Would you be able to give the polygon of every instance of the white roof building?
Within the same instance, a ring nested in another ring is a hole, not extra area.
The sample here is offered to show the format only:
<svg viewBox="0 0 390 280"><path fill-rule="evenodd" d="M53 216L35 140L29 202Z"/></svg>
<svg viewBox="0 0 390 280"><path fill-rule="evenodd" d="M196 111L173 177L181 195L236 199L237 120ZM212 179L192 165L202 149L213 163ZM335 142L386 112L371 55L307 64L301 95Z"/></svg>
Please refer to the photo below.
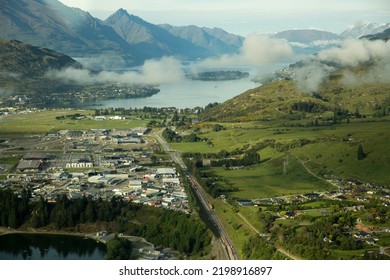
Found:
<svg viewBox="0 0 390 280"><path fill-rule="evenodd" d="M172 176L172 177L176 175L176 170L173 168L158 168L156 173L157 175L168 176Z"/></svg>
<svg viewBox="0 0 390 280"><path fill-rule="evenodd" d="M131 187L133 189L141 189L142 187L142 181L140 180L131 180L129 183L129 187Z"/></svg>

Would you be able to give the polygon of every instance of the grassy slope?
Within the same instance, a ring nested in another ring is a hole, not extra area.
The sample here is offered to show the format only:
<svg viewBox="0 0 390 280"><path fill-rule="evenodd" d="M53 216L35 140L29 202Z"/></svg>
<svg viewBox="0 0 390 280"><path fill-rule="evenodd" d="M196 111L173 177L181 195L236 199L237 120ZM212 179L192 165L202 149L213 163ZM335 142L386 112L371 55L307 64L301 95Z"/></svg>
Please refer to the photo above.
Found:
<svg viewBox="0 0 390 280"><path fill-rule="evenodd" d="M390 122L384 118L379 122L361 122L356 120L339 125L319 127L297 127L281 128L276 124L255 122L230 124L223 124L228 129L218 132L212 132L206 128L201 136L211 140L213 147L204 142L190 143L176 143L172 145L175 149L190 152L218 152L224 149L228 151L260 143L266 139L272 139L279 143L289 143L298 139L307 139L311 140L326 139L322 142L310 144L288 150L290 161L287 169L288 173L286 179L282 176L285 154L270 147L263 149L259 152L262 160L269 160L257 166L238 170L228 170L213 168L214 172L218 175L226 178L241 189L240 196L248 197L255 190L257 195L272 195L280 193L289 193L291 187L295 185L294 189L309 190L308 185L312 184L313 190L317 190L318 182L313 184L313 177L304 170L301 164L297 164L297 158L307 161L305 165L317 174L321 173L346 178L352 177L365 181L387 184L390 182L390 148L388 141L390 134ZM360 143L368 157L360 161L357 158L357 148Z"/></svg>
<svg viewBox="0 0 390 280"><path fill-rule="evenodd" d="M326 170L328 174L343 177L353 177L365 181L371 181L386 184L390 183L390 175L388 171L390 168L390 147L387 142L390 136L390 122L382 122L378 123L358 123L341 125L336 127L334 134L337 138L334 142L320 143L313 145L307 145L293 152L301 158L310 160L309 166L313 171ZM357 148L360 143L363 147L364 151L367 155L365 159L359 161L357 158ZM352 141L340 141L340 137L348 134L352 136L348 137Z"/></svg>
<svg viewBox="0 0 390 280"><path fill-rule="evenodd" d="M385 84L371 83L362 83L355 87L348 86L344 83L340 74L336 72L331 76L329 81L320 87L317 93L317 97L309 93L302 92L294 80L276 80L248 91L231 99L204 113L203 118L207 120L230 121L244 121L273 119L288 119L293 114L301 114L301 112L293 109L292 105L298 102L308 102L316 104L319 107L324 108L324 112L320 113L307 113L307 118L314 118L319 115L327 115L331 114L335 108L346 109L353 113L358 107L361 113L368 109L370 110L382 104L383 100L389 97L390 87L390 83ZM317 98L319 95L323 99Z"/></svg>

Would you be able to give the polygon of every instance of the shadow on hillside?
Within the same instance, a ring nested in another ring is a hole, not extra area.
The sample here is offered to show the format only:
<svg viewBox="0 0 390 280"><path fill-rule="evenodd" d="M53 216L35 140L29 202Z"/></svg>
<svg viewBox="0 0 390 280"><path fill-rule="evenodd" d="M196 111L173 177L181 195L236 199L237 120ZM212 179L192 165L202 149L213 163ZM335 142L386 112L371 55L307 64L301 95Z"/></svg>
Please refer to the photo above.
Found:
<svg viewBox="0 0 390 280"><path fill-rule="evenodd" d="M269 157L261 160L260 161L259 163L263 163L268 161L272 159Z"/></svg>

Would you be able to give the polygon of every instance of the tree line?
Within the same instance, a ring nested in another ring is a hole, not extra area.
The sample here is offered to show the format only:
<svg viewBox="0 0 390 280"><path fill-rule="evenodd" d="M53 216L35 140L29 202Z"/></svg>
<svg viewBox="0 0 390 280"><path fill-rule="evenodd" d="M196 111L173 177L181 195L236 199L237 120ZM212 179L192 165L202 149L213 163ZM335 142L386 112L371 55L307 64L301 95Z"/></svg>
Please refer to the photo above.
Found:
<svg viewBox="0 0 390 280"><path fill-rule="evenodd" d="M180 212L140 205L125 201L121 198L113 198L109 200L100 199L96 200L86 197L72 200L64 196L59 197L54 204L41 197L37 202L29 202L30 197L28 191L18 194L9 189L0 190L0 205L1 217L0 226L15 228L23 226L49 229L79 231L82 224L90 224L103 225L113 232L141 236L156 245L171 248L187 255L206 254L211 240L211 234L198 217Z"/></svg>

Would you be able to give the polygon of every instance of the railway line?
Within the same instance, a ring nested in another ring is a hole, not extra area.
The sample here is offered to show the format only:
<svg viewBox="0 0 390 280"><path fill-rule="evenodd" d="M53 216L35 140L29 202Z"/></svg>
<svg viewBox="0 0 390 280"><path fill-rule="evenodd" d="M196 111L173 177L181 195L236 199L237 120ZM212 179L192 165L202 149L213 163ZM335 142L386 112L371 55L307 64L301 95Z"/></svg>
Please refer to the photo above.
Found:
<svg viewBox="0 0 390 280"><path fill-rule="evenodd" d="M210 207L211 203L209 199L207 194L197 180L192 176L188 174L187 177L195 195L196 195L204 208L205 212L209 219L213 224L219 236L219 239L222 244L225 251L226 251L226 255L229 260L238 260L239 258L237 251L227 232L219 219L214 211L213 207ZM162 136L162 130L156 133L156 138L165 151L171 156L172 160L176 162L183 170L186 170L186 167L182 160L178 151L172 150L169 145Z"/></svg>

